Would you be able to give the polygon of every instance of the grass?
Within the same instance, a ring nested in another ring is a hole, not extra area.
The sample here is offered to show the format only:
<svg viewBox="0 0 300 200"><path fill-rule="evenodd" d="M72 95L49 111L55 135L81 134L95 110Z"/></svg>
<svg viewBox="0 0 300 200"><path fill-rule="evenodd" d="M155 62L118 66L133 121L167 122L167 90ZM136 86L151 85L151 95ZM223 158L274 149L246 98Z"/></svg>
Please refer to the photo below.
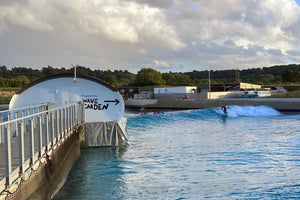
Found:
<svg viewBox="0 0 300 200"><path fill-rule="evenodd" d="M0 91L17 91L22 88L16 87L0 87Z"/></svg>

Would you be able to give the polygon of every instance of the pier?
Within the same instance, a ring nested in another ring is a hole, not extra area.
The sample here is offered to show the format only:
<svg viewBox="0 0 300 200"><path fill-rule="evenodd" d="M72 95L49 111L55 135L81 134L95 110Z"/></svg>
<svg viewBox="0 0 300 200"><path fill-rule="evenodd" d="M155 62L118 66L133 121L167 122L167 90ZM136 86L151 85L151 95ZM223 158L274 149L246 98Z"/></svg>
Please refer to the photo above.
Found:
<svg viewBox="0 0 300 200"><path fill-rule="evenodd" d="M82 102L54 108L54 104L49 103L12 110L4 111L1 112L0 135L0 199L51 199L63 184L71 167L80 154L79 136L84 120L84 106Z"/></svg>

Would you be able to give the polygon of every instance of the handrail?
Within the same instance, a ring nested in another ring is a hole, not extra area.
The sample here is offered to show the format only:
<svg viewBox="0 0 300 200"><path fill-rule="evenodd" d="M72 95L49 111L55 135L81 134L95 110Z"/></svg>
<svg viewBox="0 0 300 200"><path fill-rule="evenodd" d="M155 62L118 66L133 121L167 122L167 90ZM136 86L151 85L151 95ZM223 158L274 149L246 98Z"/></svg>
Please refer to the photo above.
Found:
<svg viewBox="0 0 300 200"><path fill-rule="evenodd" d="M32 114L0 123L0 146L4 150L0 155L0 193L2 192L10 186L17 180L29 169L55 147L63 140L72 134L74 129L84 122L84 105L82 102L78 102L73 104L45 110ZM3 165L3 161L5 161L5 165ZM1 144L2 139L3 144Z"/></svg>
<svg viewBox="0 0 300 200"><path fill-rule="evenodd" d="M4 110L0 111L0 122L4 121L3 120L3 116L6 112L8 115L7 120L9 120L13 117L14 118L18 118L20 116L27 116L28 113L28 116L31 112L33 113L38 112L42 110L47 110L54 107L54 103L44 103L42 104L34 105L30 106L13 109L8 110Z"/></svg>

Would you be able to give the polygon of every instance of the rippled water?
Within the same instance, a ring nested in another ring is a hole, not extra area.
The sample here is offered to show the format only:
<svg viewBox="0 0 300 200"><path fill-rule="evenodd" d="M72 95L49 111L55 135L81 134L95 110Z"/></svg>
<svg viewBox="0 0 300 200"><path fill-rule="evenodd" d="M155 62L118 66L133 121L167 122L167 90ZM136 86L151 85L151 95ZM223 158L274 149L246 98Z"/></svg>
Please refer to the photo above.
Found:
<svg viewBox="0 0 300 200"><path fill-rule="evenodd" d="M127 129L131 146L126 148L96 148L82 149L82 155L72 168L68 180L62 190L57 194L55 199L300 199L300 115L284 115L269 107L251 107L229 106L227 117L218 109L206 109L143 115L127 113Z"/></svg>

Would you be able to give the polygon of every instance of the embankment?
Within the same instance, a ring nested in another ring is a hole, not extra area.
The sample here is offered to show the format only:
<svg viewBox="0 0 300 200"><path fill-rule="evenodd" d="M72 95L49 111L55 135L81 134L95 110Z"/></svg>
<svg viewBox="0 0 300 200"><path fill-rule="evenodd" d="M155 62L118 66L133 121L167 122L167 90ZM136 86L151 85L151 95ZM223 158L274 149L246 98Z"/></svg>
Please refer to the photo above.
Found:
<svg viewBox="0 0 300 200"><path fill-rule="evenodd" d="M270 106L277 110L281 112L291 112L300 113L300 98L257 98L253 99L231 98L224 98L222 99L132 99L125 101L126 107L135 109L144 110L171 110L194 109L202 109L206 108L219 107L223 105L229 105L250 106L258 106L265 105Z"/></svg>

